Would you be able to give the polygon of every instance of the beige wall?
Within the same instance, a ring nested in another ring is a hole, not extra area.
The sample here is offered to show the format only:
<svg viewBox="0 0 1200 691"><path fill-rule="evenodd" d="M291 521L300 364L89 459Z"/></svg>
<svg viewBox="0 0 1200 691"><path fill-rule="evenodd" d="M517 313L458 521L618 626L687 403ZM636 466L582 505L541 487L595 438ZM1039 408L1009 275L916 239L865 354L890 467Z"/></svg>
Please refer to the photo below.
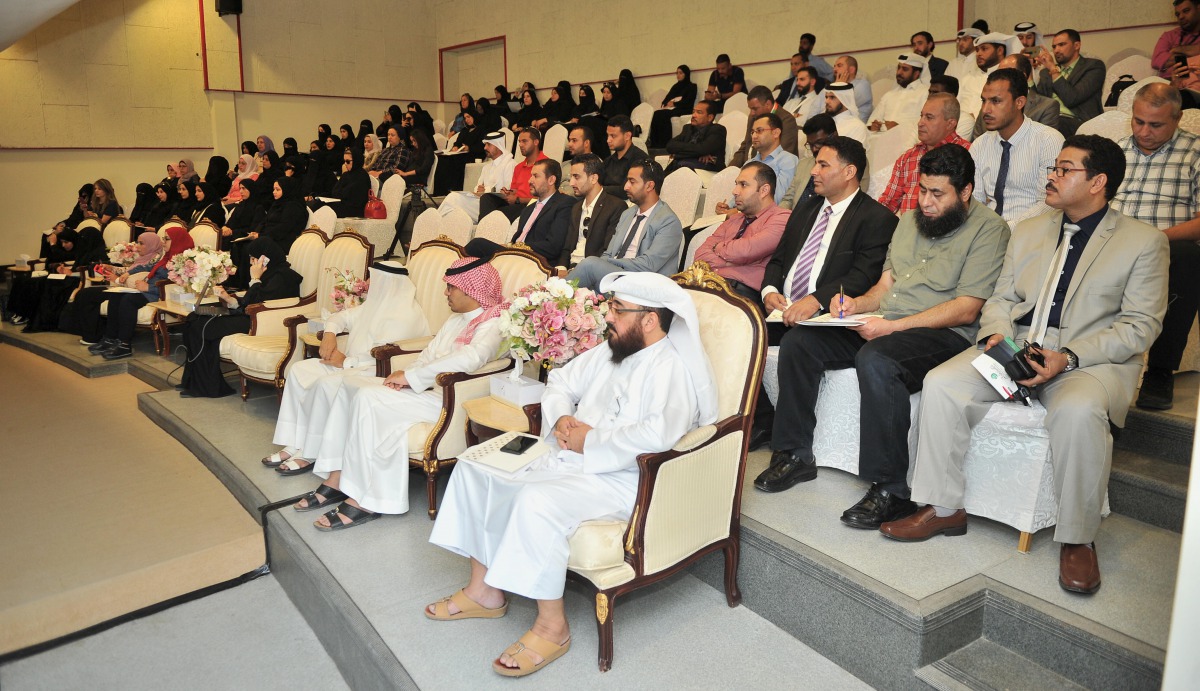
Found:
<svg viewBox="0 0 1200 691"><path fill-rule="evenodd" d="M526 13L482 11L478 0L345 0L334 5L323 0L276 0L248 3L240 22L240 62L237 18L215 16L212 0L204 0L209 91L205 92L198 6L192 0L82 0L0 54L0 190L20 203L0 204L0 262L37 249L37 232L65 216L81 183L109 177L128 210L136 182L160 180L165 162L187 155L203 168L214 149L232 160L239 142L266 133L281 147L284 137L294 136L305 150L317 123L377 122L388 103L438 98L438 48L506 35L510 87L528 79L545 89L564 77L573 83L611 80L623 66L638 74L671 73L680 62L693 66L695 82L705 84L715 53L728 52L753 82L773 85L781 80L800 33L809 29L818 35L817 52L828 56L852 50L869 79L889 76L897 50L915 30L929 29L941 41L954 33L957 4L950 0L916 0L902 7L880 0L839 0L831 13L781 0L761 0L752 6L662 0L650 6L642 0L610 0L601 13L594 6L554 3L535 21ZM971 0L966 17L987 16L998 30L1028 18L1053 29L1074 21L1083 30L1171 20L1169 3L1159 1L1148 16L1134 0L1096 0L1085 12L1032 0ZM460 90L488 96L504 67L494 52L462 56L453 62L446 98L456 100ZM1084 52L1101 57L1138 49L1148 54L1162 27L1119 32L1088 33L1084 39ZM638 84L644 96L671 85L673 76L641 77ZM954 49L948 41L940 42L937 54L948 58ZM435 118L458 107L432 104ZM284 94L240 93L244 71L246 90ZM820 22L805 23L806 12Z"/></svg>

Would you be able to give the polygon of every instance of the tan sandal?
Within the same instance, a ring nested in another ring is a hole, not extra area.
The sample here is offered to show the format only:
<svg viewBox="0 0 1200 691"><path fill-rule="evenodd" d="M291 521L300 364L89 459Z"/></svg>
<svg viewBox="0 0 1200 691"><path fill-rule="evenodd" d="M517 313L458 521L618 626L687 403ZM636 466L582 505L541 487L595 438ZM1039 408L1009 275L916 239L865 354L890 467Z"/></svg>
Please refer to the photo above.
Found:
<svg viewBox="0 0 1200 691"><path fill-rule="evenodd" d="M493 663L493 668L500 675L511 677L520 677L529 675L543 668L566 653L571 647L570 637L563 644L558 645L537 635L531 631L527 631L519 640L504 651L519 667L511 668L501 663L498 657ZM542 662L534 663L529 655L530 651L542 657Z"/></svg>
<svg viewBox="0 0 1200 691"><path fill-rule="evenodd" d="M499 608L488 608L484 607L467 596L464 590L461 589L453 595L442 599L432 604L434 612L430 614L428 606L423 610L427 618L439 621L450 621L477 618L491 619L503 617L506 613L508 605L507 601ZM449 609L450 602L454 604L460 611L452 614Z"/></svg>

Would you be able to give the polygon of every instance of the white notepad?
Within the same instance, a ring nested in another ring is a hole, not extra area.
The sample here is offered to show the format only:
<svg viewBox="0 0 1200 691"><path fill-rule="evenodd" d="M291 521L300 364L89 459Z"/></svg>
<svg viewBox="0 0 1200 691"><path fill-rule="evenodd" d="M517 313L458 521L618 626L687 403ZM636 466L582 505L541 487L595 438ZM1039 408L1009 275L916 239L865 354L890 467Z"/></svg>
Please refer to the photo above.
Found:
<svg viewBox="0 0 1200 691"><path fill-rule="evenodd" d="M523 473L537 461L550 455L551 451L550 447L538 438L532 435L515 432L507 432L470 448L458 455L459 460L467 462L506 478L512 479ZM521 454L512 454L500 450L502 446L518 437L525 437L539 440Z"/></svg>

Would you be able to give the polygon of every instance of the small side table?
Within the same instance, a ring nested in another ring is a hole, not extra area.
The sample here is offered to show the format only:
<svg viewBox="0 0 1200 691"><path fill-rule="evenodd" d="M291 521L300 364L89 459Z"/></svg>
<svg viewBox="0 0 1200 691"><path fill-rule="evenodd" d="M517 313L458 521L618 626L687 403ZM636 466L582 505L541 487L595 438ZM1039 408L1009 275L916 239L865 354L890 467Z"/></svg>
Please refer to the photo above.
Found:
<svg viewBox="0 0 1200 691"><path fill-rule="evenodd" d="M304 351L303 355L304 359L319 358L319 350L321 343L321 339L320 334L307 332L300 335L300 340L303 345Z"/></svg>
<svg viewBox="0 0 1200 691"><path fill-rule="evenodd" d="M519 408L507 402L489 395L484 397L464 402L463 407L467 414L468 420L466 433L468 444L473 446L483 440L491 438L505 432L519 432L541 436L541 407L539 402Z"/></svg>

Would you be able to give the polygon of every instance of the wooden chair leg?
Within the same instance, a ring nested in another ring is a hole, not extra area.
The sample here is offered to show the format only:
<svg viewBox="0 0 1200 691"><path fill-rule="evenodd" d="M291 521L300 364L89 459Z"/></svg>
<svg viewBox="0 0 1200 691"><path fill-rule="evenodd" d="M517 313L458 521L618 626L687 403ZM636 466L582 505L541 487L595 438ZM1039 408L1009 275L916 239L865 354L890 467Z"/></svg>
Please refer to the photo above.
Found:
<svg viewBox="0 0 1200 691"><path fill-rule="evenodd" d="M1028 553L1030 549L1032 540L1032 533L1021 531L1018 544L1018 551L1022 553Z"/></svg>
<svg viewBox="0 0 1200 691"><path fill-rule="evenodd" d="M613 647L613 624L612 607L615 602L615 598L611 600L607 594L599 591L596 595L596 612L599 642L598 661L599 672L608 672L611 668L614 654Z"/></svg>
<svg viewBox="0 0 1200 691"><path fill-rule="evenodd" d="M435 469L426 469L428 504L428 516L430 520L435 520L437 516L437 481L438 471Z"/></svg>
<svg viewBox="0 0 1200 691"><path fill-rule="evenodd" d="M737 539L730 539L724 548L725 566L725 589L728 607L736 607L741 603L742 597L737 580L737 574L740 561L740 547Z"/></svg>
<svg viewBox="0 0 1200 691"><path fill-rule="evenodd" d="M248 397L248 381L244 374L239 373L239 375L241 386L241 399L245 402Z"/></svg>

